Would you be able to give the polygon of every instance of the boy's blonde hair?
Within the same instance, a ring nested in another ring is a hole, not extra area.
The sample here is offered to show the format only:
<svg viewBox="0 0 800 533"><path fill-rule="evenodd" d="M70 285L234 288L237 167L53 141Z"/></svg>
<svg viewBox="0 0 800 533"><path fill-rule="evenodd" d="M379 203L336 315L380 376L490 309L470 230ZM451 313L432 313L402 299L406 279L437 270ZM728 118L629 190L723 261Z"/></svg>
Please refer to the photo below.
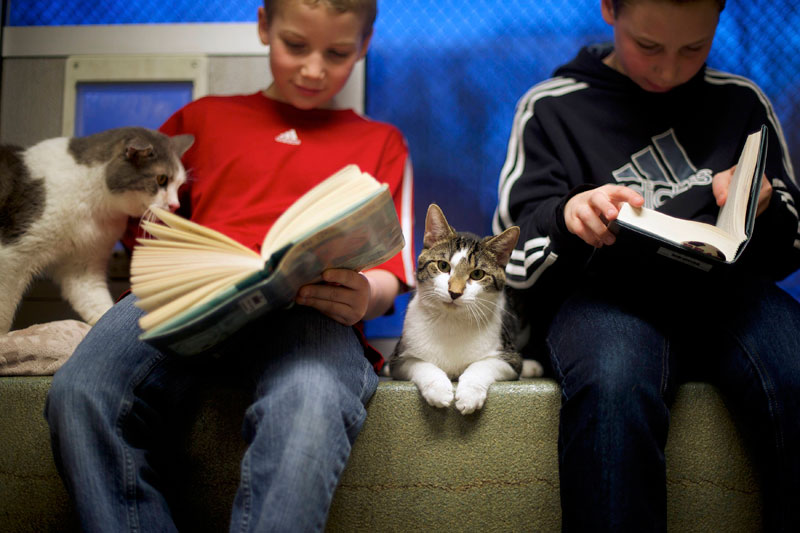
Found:
<svg viewBox="0 0 800 533"><path fill-rule="evenodd" d="M267 25L271 24L276 12L289 2L299 1L312 6L322 4L340 13L344 13L351 12L363 17L364 26L362 36L365 38L370 35L377 15L377 0L264 0L264 8Z"/></svg>

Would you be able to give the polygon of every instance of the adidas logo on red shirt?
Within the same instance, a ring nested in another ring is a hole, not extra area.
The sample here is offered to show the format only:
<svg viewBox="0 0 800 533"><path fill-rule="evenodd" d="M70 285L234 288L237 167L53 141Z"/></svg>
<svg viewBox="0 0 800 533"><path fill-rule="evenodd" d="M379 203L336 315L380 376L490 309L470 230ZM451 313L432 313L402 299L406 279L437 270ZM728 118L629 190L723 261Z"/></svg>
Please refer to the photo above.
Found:
<svg viewBox="0 0 800 533"><path fill-rule="evenodd" d="M300 145L301 143L299 138L295 129L291 129L282 133L275 137L275 141L286 144L293 145Z"/></svg>

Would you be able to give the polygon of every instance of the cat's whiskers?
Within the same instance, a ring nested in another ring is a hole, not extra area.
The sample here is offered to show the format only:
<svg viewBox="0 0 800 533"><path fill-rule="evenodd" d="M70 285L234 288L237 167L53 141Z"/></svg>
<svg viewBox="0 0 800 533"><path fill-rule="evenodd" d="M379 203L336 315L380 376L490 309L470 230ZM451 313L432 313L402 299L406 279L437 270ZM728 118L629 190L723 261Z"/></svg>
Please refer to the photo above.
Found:
<svg viewBox="0 0 800 533"><path fill-rule="evenodd" d="M489 385L496 380L515 379L521 371L522 360L513 342L517 318L508 304L504 291L504 269L518 237L518 227L509 228L500 235L482 238L474 234L456 232L447 222L439 207L431 204L426 218L424 246L418 260L417 278L418 287L408 306L401 337L389 361L390 374L397 379L408 379L414 382L427 402L432 406L443 407L454 404L462 414L469 414L483 407ZM457 378L459 382L454 393L451 381Z"/></svg>
<svg viewBox="0 0 800 533"><path fill-rule="evenodd" d="M497 299L483 298L479 298L475 300L475 306L480 308L484 315L490 314L494 319L502 320L503 316L510 313Z"/></svg>
<svg viewBox="0 0 800 533"><path fill-rule="evenodd" d="M150 238L153 236L143 228L146 226L144 224L145 222L154 223L160 223L160 220L156 216L151 209L148 208L143 215L140 220L139 227L142 233L144 238Z"/></svg>
<svg viewBox="0 0 800 533"><path fill-rule="evenodd" d="M474 300L471 305L467 306L468 312L469 310L469 315L473 322L479 327L484 326L487 322L485 309L480 305L479 300Z"/></svg>

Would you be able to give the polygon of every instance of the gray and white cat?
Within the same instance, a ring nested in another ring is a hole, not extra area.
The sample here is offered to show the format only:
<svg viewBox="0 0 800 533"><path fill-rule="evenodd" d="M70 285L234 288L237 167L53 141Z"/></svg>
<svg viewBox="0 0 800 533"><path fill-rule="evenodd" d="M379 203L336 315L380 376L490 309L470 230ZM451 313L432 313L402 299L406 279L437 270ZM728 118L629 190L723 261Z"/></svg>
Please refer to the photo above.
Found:
<svg viewBox="0 0 800 533"><path fill-rule="evenodd" d="M44 140L26 149L10 145L0 145L0 335L10 329L17 305L34 276L46 273L60 285L63 296L86 322L93 325L113 303L107 286L106 269L113 247L124 233L129 216L141 217L151 204L174 210L179 204L177 190L187 177L179 159L195 140L190 134L170 137L149 129L129 127L114 129L84 137L63 137Z"/></svg>
<svg viewBox="0 0 800 533"><path fill-rule="evenodd" d="M489 386L496 381L518 379L523 367L523 361L514 344L517 329L516 318L509 305L505 291L505 268L519 236L519 227L510 227L499 235L482 238L470 233L456 231L448 223L441 209L434 203L428 207L422 251L418 259L416 292L409 303L400 340L389 360L389 370L392 378L413 381L428 404L437 407L446 407L455 401L455 407L464 415L483 408ZM537 369L532 369L530 375L541 375L541 366ZM455 379L459 380L455 392L451 381Z"/></svg>

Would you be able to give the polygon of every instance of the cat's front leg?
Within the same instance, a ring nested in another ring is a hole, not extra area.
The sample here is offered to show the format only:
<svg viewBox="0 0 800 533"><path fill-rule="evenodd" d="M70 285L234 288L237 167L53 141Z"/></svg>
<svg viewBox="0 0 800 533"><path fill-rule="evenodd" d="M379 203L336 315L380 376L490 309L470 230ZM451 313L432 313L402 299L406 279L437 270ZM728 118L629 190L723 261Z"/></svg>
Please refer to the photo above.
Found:
<svg viewBox="0 0 800 533"><path fill-rule="evenodd" d="M512 380L519 377L510 364L496 357L491 357L471 363L459 378L455 394L456 407L464 416L482 408L485 402L490 385L496 381Z"/></svg>
<svg viewBox="0 0 800 533"><path fill-rule="evenodd" d="M68 301L84 321L91 325L95 324L99 319L113 304L106 279L105 262L99 259L89 262L82 259L76 260L66 260L52 270L53 279L60 285L63 298Z"/></svg>
<svg viewBox="0 0 800 533"><path fill-rule="evenodd" d="M24 294L32 277L29 273L10 264L10 262L0 261L0 292L0 335L7 333L11 328L18 305Z"/></svg>
<svg viewBox="0 0 800 533"><path fill-rule="evenodd" d="M454 399L453 385L446 373L437 366L424 360L412 357L404 357L400 360L392 363L391 368L391 373L394 378L413 381L423 397L429 405L440 408L449 406Z"/></svg>

